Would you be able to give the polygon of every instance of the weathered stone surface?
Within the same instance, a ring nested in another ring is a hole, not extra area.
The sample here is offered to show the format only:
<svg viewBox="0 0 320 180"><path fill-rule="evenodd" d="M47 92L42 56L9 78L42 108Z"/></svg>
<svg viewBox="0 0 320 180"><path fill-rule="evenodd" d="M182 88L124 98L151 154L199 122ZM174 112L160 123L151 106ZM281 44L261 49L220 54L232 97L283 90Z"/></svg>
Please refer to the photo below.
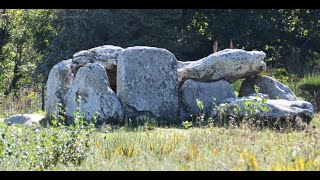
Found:
<svg viewBox="0 0 320 180"><path fill-rule="evenodd" d="M99 63L108 70L115 70L116 72L116 64L118 56L118 54L124 49L118 46L108 45L103 45L105 46L101 46L90 49L88 50L94 53L94 56L96 60L95 62Z"/></svg>
<svg viewBox="0 0 320 180"><path fill-rule="evenodd" d="M46 117L41 115L35 114L18 114L10 117L3 122L6 122L8 124L21 124L29 126L34 125L39 125L39 122Z"/></svg>
<svg viewBox="0 0 320 180"><path fill-rule="evenodd" d="M194 61L184 61L186 62L182 61L177 61L177 65L178 69L182 68L188 65Z"/></svg>
<svg viewBox="0 0 320 180"><path fill-rule="evenodd" d="M27 121L31 119L30 117L20 114L19 114L12 116L4 121L8 124L23 124L27 122Z"/></svg>
<svg viewBox="0 0 320 180"><path fill-rule="evenodd" d="M105 68L109 70L115 70L116 68L116 63L119 52L120 52L124 49L118 46L109 45L105 45L86 50L85 50L78 52L73 55L73 63L78 64L76 65L82 66L86 65L88 63L96 63L100 64Z"/></svg>
<svg viewBox="0 0 320 180"><path fill-rule="evenodd" d="M72 62L77 65L82 67L83 66L87 64L88 63L94 63L95 60L94 53L90 51L86 50L83 50L78 52L73 55L73 59Z"/></svg>
<svg viewBox="0 0 320 180"><path fill-rule="evenodd" d="M260 88L259 91L260 92L264 94L267 94L270 98L271 99L283 99L292 101L297 100L297 98L295 94L286 86L278 81L268 76L254 76L256 77L251 77L247 78L242 82L239 93L238 97L248 96L252 93L256 92L255 91L254 88L254 84Z"/></svg>
<svg viewBox="0 0 320 180"><path fill-rule="evenodd" d="M174 55L165 49L152 47L138 46L134 47L130 47L120 52L118 57L117 70L117 93L126 111L127 117L137 117L141 115L146 115L151 118L155 117L168 118L176 118L178 114L178 88L177 65L177 61Z"/></svg>
<svg viewBox="0 0 320 180"><path fill-rule="evenodd" d="M85 50L78 52L73 55L73 60L72 62L77 65L77 69L84 66L88 63L97 63L101 65L106 69L109 80L110 85L114 92L115 90L116 92L116 82L117 62L118 54L124 49L118 46L109 45L105 45L86 50Z"/></svg>
<svg viewBox="0 0 320 180"><path fill-rule="evenodd" d="M201 82L189 79L185 81L180 90L181 92L182 101L186 108L188 112L194 115L200 115L197 113L202 112L203 112L197 104L195 99L199 99L202 103L204 107L204 111L205 113L209 113L215 106L216 105L220 104L224 99L229 98L235 98L235 94L234 91L231 86L227 81L222 80L214 82Z"/></svg>
<svg viewBox="0 0 320 180"><path fill-rule="evenodd" d="M270 108L272 110L266 114L270 117L282 117L288 115L288 114L292 116L293 115L297 115L302 117L306 117L309 121L310 120L313 118L314 114L314 109L312 104L306 101L297 100L295 101L290 101L282 99L278 100L274 100L270 99L272 100L267 100L267 104Z"/></svg>
<svg viewBox="0 0 320 180"><path fill-rule="evenodd" d="M267 112L263 112L259 106L257 106L257 110L258 110L255 115L256 117L261 118L265 118L273 120L280 118L281 119L282 118L298 116L303 118L308 122L313 118L314 114L314 109L312 104L308 102L299 100L295 101L292 101L281 99L276 100L272 99L267 99L266 104L268 110ZM243 117L245 113L245 101L250 101L248 102L254 103L255 99L259 101L263 100L262 99L258 97L258 98L254 96L247 96L249 97L237 98L229 98L224 100L219 106L223 106L226 102L227 104L228 102L227 113L229 117L231 114L235 115L235 114L234 110L236 106L240 106L239 117Z"/></svg>
<svg viewBox="0 0 320 180"><path fill-rule="evenodd" d="M182 83L188 79L193 79L199 81L207 82L219 80L225 80L232 83L238 79L257 75L261 72L266 70L266 63L262 61L266 56L265 52L259 51L247 51L239 49L226 49L221 51L214 53L206 57L196 61L179 63L181 68L178 69L179 82Z"/></svg>
<svg viewBox="0 0 320 180"><path fill-rule="evenodd" d="M189 119L190 119L190 116L191 114L187 112L186 108L183 102L182 101L181 93L179 93L179 97L178 106L179 108L177 120L179 123L180 125L180 123Z"/></svg>
<svg viewBox="0 0 320 180"><path fill-rule="evenodd" d="M70 88L74 78L74 73L73 75L71 67L72 63L71 59L68 60L62 61L54 66L51 70L48 77L47 84L47 100L45 104L46 104L46 110L49 116L50 116L57 110L56 108L59 103L62 107L65 107L66 103L66 97L65 97Z"/></svg>
<svg viewBox="0 0 320 180"><path fill-rule="evenodd" d="M94 63L90 63L79 69L76 75L73 83L67 96L67 115L72 118L77 107L79 107L81 112L80 113L84 115L86 120L91 120L93 116L97 116L98 122L100 124L104 122L120 122L123 118L123 113L122 109L121 104L116 95L111 89L108 81L108 77L104 68L99 64ZM80 102L74 101L79 98Z"/></svg>

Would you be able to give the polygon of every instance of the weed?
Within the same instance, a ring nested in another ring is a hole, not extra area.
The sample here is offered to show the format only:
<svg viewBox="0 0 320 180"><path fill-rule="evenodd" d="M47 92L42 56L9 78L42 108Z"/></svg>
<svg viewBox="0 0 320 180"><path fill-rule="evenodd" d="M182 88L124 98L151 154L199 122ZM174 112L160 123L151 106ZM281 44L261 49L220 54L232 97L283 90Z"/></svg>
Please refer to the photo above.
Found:
<svg viewBox="0 0 320 180"><path fill-rule="evenodd" d="M191 128L193 124L191 123L193 122L185 121L183 123L182 121L182 126L186 129L190 128L190 126Z"/></svg>

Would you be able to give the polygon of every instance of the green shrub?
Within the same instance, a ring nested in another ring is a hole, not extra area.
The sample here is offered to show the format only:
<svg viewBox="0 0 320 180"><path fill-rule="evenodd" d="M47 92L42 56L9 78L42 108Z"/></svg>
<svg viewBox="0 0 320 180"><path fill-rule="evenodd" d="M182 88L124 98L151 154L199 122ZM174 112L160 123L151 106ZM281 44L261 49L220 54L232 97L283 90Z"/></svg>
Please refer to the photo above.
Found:
<svg viewBox="0 0 320 180"><path fill-rule="evenodd" d="M15 125L9 126L4 123L0 123L0 169L13 169L40 170L53 170L57 165L59 163L66 165L71 164L76 167L80 166L82 162L87 156L90 140L90 136L94 130L94 123L96 122L89 123L85 121L83 116L79 115L80 113L76 110L75 115L74 123L68 126L64 125L60 119L52 119L52 125L48 125L46 128L40 127L26 127L19 125ZM94 121L95 117L93 117Z"/></svg>
<svg viewBox="0 0 320 180"><path fill-rule="evenodd" d="M310 74L309 74L307 75L301 79L300 80L297 84L298 87L301 91L299 95L307 101L311 102L314 106L317 113L320 108L320 104L318 103L320 99L320 75Z"/></svg>
<svg viewBox="0 0 320 180"><path fill-rule="evenodd" d="M233 89L235 93L236 97L238 96L240 89L242 83L244 79L240 79L236 80L233 84L232 82L231 86Z"/></svg>
<svg viewBox="0 0 320 180"><path fill-rule="evenodd" d="M298 85L298 86L301 90L312 91L318 91L320 88L320 75L310 74L307 75L303 77L303 78L299 80Z"/></svg>

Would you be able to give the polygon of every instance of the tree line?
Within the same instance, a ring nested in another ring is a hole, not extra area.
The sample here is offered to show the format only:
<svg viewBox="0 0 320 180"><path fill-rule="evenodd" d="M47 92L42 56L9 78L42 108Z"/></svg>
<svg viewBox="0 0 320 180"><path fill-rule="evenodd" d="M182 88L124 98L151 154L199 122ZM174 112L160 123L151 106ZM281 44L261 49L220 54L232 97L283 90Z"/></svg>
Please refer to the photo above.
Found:
<svg viewBox="0 0 320 180"><path fill-rule="evenodd" d="M62 60L70 59L74 53L85 49L108 44L124 47L140 45L153 46L168 49L181 61L188 61L200 59L212 53L215 45L216 50L221 50L227 48L238 48L248 50L261 50L267 53L266 61L268 66L285 68L288 72L301 75L305 73L316 72L320 67L320 9L315 9L57 9L0 9L0 95L5 96L12 94L19 97L21 88L37 88L41 82L46 82L49 72L54 65Z"/></svg>

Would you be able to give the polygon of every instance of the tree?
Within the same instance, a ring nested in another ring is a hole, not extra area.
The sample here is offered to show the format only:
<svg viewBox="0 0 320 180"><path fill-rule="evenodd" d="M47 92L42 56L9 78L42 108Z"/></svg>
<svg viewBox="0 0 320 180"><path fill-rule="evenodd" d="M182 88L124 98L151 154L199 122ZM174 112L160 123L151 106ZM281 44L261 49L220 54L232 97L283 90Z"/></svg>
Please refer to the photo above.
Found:
<svg viewBox="0 0 320 180"><path fill-rule="evenodd" d="M59 10L55 11L57 15L57 20L54 25L60 34L53 40L50 53L44 59L43 63L39 66L39 70L47 76L53 65L62 60L72 58L72 55L78 51L102 45L109 44L120 46L125 48L131 46L141 45L165 48L174 53L178 58L185 59L184 52L185 46L187 42L182 40L177 43L177 40L182 39L187 36L188 32L184 31L185 25L192 17L184 10L172 10L124 9L104 9L88 10L83 9L79 10Z"/></svg>
<svg viewBox="0 0 320 180"><path fill-rule="evenodd" d="M9 20L8 22L7 11L4 9L3 8L0 12L1 12L0 25L0 64L0 79L4 79L3 80L7 79L6 77L7 71L5 58L4 47L7 43L9 39L10 35L10 31L8 26ZM6 89L5 82L1 82L3 83L0 83L0 92L2 92Z"/></svg>
<svg viewBox="0 0 320 180"><path fill-rule="evenodd" d="M18 90L21 88L31 87L36 85L34 80L37 78L32 76L38 63L41 61L42 57L47 51L47 45L54 34L52 29L50 29L50 16L52 15L51 10L19 10L11 9L5 11L6 21L6 26L1 27L5 27L10 34L7 38L5 42L1 43L2 47L2 65L4 65L5 77L1 82L6 86L1 90L5 89L3 94L6 96L13 91L14 96L19 95Z"/></svg>
<svg viewBox="0 0 320 180"><path fill-rule="evenodd" d="M7 20L2 17L0 24L1 29L0 33L4 34L0 42L1 68L3 78L1 88L6 88L8 93L21 87L37 83L46 79L52 67L60 61L71 58L73 54L81 50L87 49L102 45L110 44L120 46L124 48L139 45L152 46L169 49L180 61L196 60L209 55L213 52L212 47L216 40L219 44L218 49L230 48L230 41L235 48L250 50L261 50L267 53L267 64L277 67L284 67L292 73L304 73L303 67L310 72L315 65L319 65L320 54L318 49L320 42L319 26L320 22L320 10L293 9L173 9L60 9L58 10L9 10L3 11Z"/></svg>

